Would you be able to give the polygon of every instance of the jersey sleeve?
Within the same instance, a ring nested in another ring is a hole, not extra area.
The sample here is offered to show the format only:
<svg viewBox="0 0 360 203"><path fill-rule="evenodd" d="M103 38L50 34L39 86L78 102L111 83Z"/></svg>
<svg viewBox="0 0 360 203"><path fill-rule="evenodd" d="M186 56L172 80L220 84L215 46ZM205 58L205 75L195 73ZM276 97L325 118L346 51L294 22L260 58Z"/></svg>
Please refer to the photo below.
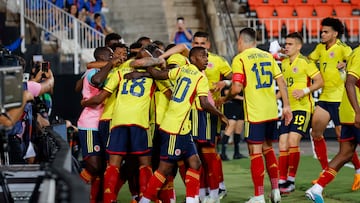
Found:
<svg viewBox="0 0 360 203"><path fill-rule="evenodd" d="M308 57L308 58L314 62L318 61L320 57L319 52L320 54L320 45L319 43L313 51L312 51Z"/></svg>
<svg viewBox="0 0 360 203"><path fill-rule="evenodd" d="M120 71L118 70L108 78L105 86L103 89L111 93L115 92L117 89L120 82Z"/></svg>
<svg viewBox="0 0 360 203"><path fill-rule="evenodd" d="M228 62L223 57L219 56L218 58L219 58L218 62L219 60L220 73L226 77L228 75L232 72L232 70Z"/></svg>
<svg viewBox="0 0 360 203"><path fill-rule="evenodd" d="M94 69L89 70L87 74L86 75L87 79L91 85L95 87L96 85L91 82L92 80L91 81L92 77L100 70L94 68Z"/></svg>
<svg viewBox="0 0 360 203"><path fill-rule="evenodd" d="M273 75L274 79L276 79L283 75L280 68L278 64L272 56L270 53L271 57L271 61L273 69Z"/></svg>
<svg viewBox="0 0 360 203"><path fill-rule="evenodd" d="M310 78L314 78L316 75L320 73L319 69L316 66L314 62L310 61L308 63L308 67L305 69L306 75L310 77Z"/></svg>
<svg viewBox="0 0 360 203"><path fill-rule="evenodd" d="M181 68L180 70L180 67L176 67L178 68L174 68L169 71L168 74L170 80L175 81L177 77L180 72Z"/></svg>
<svg viewBox="0 0 360 203"><path fill-rule="evenodd" d="M199 80L197 87L197 96L208 96L209 89L208 82L207 78L204 76L202 76Z"/></svg>
<svg viewBox="0 0 360 203"><path fill-rule="evenodd" d="M348 69L347 73L354 76L355 78L360 79L360 48L356 48L358 49L355 49L353 55L352 54L350 60L348 64L349 65L347 69Z"/></svg>

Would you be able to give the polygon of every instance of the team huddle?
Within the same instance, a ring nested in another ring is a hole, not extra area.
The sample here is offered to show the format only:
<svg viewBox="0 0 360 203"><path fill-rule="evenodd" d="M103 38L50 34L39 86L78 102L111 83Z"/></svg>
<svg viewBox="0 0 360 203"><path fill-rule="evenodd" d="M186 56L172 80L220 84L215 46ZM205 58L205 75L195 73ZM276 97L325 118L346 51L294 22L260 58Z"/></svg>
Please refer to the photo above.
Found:
<svg viewBox="0 0 360 203"><path fill-rule="evenodd" d="M300 53L303 41L300 33L291 33L286 36L283 52L286 56L281 62L281 69L273 55L256 47L256 31L251 28L245 28L240 31L238 41L238 54L233 58L231 66L221 57L208 51L210 47L209 36L204 32L196 32L193 37L191 50L184 43L167 47L165 52L145 38L129 47L119 42L119 35L107 35L106 47L98 47L94 52L95 62L88 63L86 71L77 85L77 89L82 89L83 99L81 103L84 108L78 121L79 136L85 165L80 175L87 183L91 184L90 202L116 202L119 191L127 180L133 202L147 203L152 201L166 203L176 202L174 179L178 170L186 189L186 202L219 203L226 189L223 176L221 159L215 148L222 125L227 128L229 121L222 112L222 105L242 92L245 125L244 134L249 150L251 175L254 187L254 196L246 202L251 203L265 203L264 188L264 173L266 169L271 181L271 202L281 203L281 194L288 194L295 190L295 178L300 159L300 139L311 130L316 154L323 169L319 178L313 181L313 187L306 191L306 197L315 202L324 202L321 191L333 179L344 164L351 160L356 170L352 191L358 190L360 186L360 163L355 150L360 138L360 113L358 88L360 57L359 48L353 50L339 39L344 30L341 21L333 18L326 18L322 20L321 42L307 58ZM329 120L333 120L340 145L340 152L329 164L327 160L326 145L323 134ZM276 138L278 115L277 99L281 99L283 105L279 141L279 155L278 160L271 144ZM316 107L311 93L321 88L322 92ZM220 94L224 86L230 86L227 94ZM279 90L275 92L275 82Z"/></svg>

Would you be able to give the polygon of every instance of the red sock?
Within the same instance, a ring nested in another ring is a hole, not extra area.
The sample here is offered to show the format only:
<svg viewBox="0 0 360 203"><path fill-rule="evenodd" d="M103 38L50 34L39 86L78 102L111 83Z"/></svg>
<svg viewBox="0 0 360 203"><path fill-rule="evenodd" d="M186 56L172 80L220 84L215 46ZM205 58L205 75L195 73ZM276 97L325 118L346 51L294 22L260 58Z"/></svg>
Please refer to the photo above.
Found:
<svg viewBox="0 0 360 203"><path fill-rule="evenodd" d="M220 167L218 165L219 161L213 161L216 160L217 154L218 153L203 153L203 161L206 162L207 168L208 166L208 172L204 175L206 175L206 181L208 184L207 186L212 190L219 188L219 175L220 177L219 170L216 168Z"/></svg>
<svg viewBox="0 0 360 203"><path fill-rule="evenodd" d="M360 169L360 163L357 152L355 151L352 158L352 162L354 166L355 170Z"/></svg>
<svg viewBox="0 0 360 203"><path fill-rule="evenodd" d="M119 168L113 165L109 165L106 170L104 174L104 189L103 202L105 203L109 203L113 201L116 201L117 197L117 194L115 190L119 176Z"/></svg>
<svg viewBox="0 0 360 203"><path fill-rule="evenodd" d="M146 190L148 182L152 175L152 168L149 166L140 166L139 171L139 178L140 194L141 194Z"/></svg>
<svg viewBox="0 0 360 203"><path fill-rule="evenodd" d="M216 169L218 169L217 175L218 174L219 176L219 183L224 182L223 170L221 157L220 156L218 153L216 156L216 162L217 166Z"/></svg>
<svg viewBox="0 0 360 203"><path fill-rule="evenodd" d="M98 176L96 177L91 181L90 198L90 202L94 202L94 203L98 202L99 199L100 201L100 192L101 188L99 187L103 186L101 184L101 178Z"/></svg>
<svg viewBox="0 0 360 203"><path fill-rule="evenodd" d="M264 195L264 172L265 174L264 168L264 164L262 156L262 154L258 153L260 154L252 154L250 155L251 163L251 167L250 165L252 179L254 186L254 196Z"/></svg>
<svg viewBox="0 0 360 203"><path fill-rule="evenodd" d="M190 168L189 168L186 173L185 186L186 184L186 197L189 197L194 198L194 197L199 195L200 183L199 178L200 180L200 171Z"/></svg>
<svg viewBox="0 0 360 203"><path fill-rule="evenodd" d="M186 166L184 162L185 161L179 161L177 162L178 166L178 169L181 177L184 183L185 183L186 172L187 168L186 170Z"/></svg>
<svg viewBox="0 0 360 203"><path fill-rule="evenodd" d="M80 178L85 181L85 183L89 184L93 178L91 174L85 169L83 169L80 173Z"/></svg>
<svg viewBox="0 0 360 203"><path fill-rule="evenodd" d="M207 188L206 175L208 172L206 168L207 168L206 165L207 164L202 163L200 170L199 168L200 172L200 188Z"/></svg>
<svg viewBox="0 0 360 203"><path fill-rule="evenodd" d="M319 178L317 182L317 184L322 185L320 186L324 187L334 179L337 174L337 171L336 170L332 168L329 168L325 170Z"/></svg>
<svg viewBox="0 0 360 203"><path fill-rule="evenodd" d="M267 172L269 176L271 183L271 187L272 189L276 189L278 188L279 172L276 156L274 152L273 148L268 148L270 149L266 149L263 153L265 158Z"/></svg>
<svg viewBox="0 0 360 203"><path fill-rule="evenodd" d="M172 176L168 176L163 186L159 192L159 194L158 196L162 203L170 203L172 198L174 198L173 193L174 185L174 181L173 183L174 177Z"/></svg>
<svg viewBox="0 0 360 203"><path fill-rule="evenodd" d="M328 160L326 143L324 138L322 137L319 139L313 139L314 144L315 152L323 170L325 170L328 166Z"/></svg>
<svg viewBox="0 0 360 203"><path fill-rule="evenodd" d="M159 191L162 187L165 181L166 181L166 177L159 172L160 171L155 171L153 175L151 177L148 183L148 185L146 189L143 194L143 196L151 200L156 200Z"/></svg>
<svg viewBox="0 0 360 203"><path fill-rule="evenodd" d="M278 157L279 171L279 179L282 180L286 181L287 180L288 170L288 160L289 156L288 151L280 151L279 158Z"/></svg>
<svg viewBox="0 0 360 203"><path fill-rule="evenodd" d="M294 146L296 147L290 147L289 150L289 176L293 177L295 178L297 171L300 160L300 151L299 146Z"/></svg>

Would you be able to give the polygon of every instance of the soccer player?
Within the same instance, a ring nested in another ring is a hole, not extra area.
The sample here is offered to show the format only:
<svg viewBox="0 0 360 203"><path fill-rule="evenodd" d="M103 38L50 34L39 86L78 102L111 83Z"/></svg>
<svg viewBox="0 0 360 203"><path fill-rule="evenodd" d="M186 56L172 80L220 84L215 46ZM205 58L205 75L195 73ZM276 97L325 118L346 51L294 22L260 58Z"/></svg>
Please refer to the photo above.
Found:
<svg viewBox="0 0 360 203"><path fill-rule="evenodd" d="M251 163L250 169L254 186L254 196L247 203L265 203L264 190L264 168L263 155L265 156L266 166L271 182L272 191L271 196L272 202L280 202L281 198L278 186L278 169L276 157L272 145L272 141L274 138L274 132L278 118L277 101L275 93L275 80L276 80L283 102L283 115L285 118L285 124L288 125L292 119L292 115L287 94L287 87L279 67L271 54L256 48L256 31L251 28L245 28L240 31L238 42L238 46L239 54L234 57L232 64L233 74L232 85L228 94L217 101L218 105L223 103L233 98L243 90L244 96L245 126L245 137L247 142Z"/></svg>
<svg viewBox="0 0 360 203"><path fill-rule="evenodd" d="M157 71L154 69L148 69L155 79L170 79L176 81L171 100L159 129L161 134L162 145L161 152L161 160L158 168L150 180L148 186L140 203L147 203L157 198L158 188L161 188L167 177L171 172L177 161L181 159L185 159L189 167L186 173L186 202L192 203L198 201L200 170L201 163L195 147L194 143L190 134L189 117L191 106L195 98L199 96L201 107L210 112L220 117L223 122L227 124L228 122L225 116L213 106L209 102L207 98L209 89L207 80L201 71L205 69L208 61L206 49L201 47L195 47L190 51L189 58L191 64L169 70L161 71Z"/></svg>
<svg viewBox="0 0 360 203"><path fill-rule="evenodd" d="M324 139L323 134L330 120L334 121L336 135L339 139L341 128L338 110L344 90L344 79L346 62L348 57L351 53L351 48L339 40L344 32L344 27L341 21L335 18L324 18L321 23L322 26L321 31L321 43L318 44L313 52L307 58L319 63L320 69L324 82L324 87L323 87L312 118L312 130L311 134L314 144L315 152L323 170L325 170L328 166L328 159L325 139ZM351 190L356 190L360 188L360 165L357 153L355 153L352 162L354 165L356 172L353 185ZM316 179L312 182L315 183Z"/></svg>
<svg viewBox="0 0 360 203"><path fill-rule="evenodd" d="M347 77L345 85L346 89L346 92L344 92L340 105L339 110L340 121L342 125L341 131L340 142L340 148L337 154L330 162L327 169L324 171L318 179L317 183L310 188L306 192L306 196L311 200L317 203L323 203L324 201L322 194L323 189L334 179L340 169L348 162L352 159L354 154L356 154L356 148L359 143L360 145L360 109L359 105L360 101L359 83L360 75L360 47L357 47L350 56L348 61L347 70Z"/></svg>
<svg viewBox="0 0 360 203"><path fill-rule="evenodd" d="M99 120L104 108L103 104L99 104L99 105L91 107L85 107L82 112L78 120L77 124L79 131L79 137L82 148L82 155L85 162L85 167L80 175L82 179L91 184L90 202L97 202L99 199L100 184L105 167L105 163L103 159L105 151L105 143L103 143L100 135L98 126L99 124ZM95 68L86 70L83 79L83 86L82 91L83 99L87 99L98 94L101 89L101 84L95 85L91 82L93 76L100 70ZM113 52L110 48L106 47L97 47L94 52L94 56L97 61L107 61L112 60Z"/></svg>
<svg viewBox="0 0 360 203"><path fill-rule="evenodd" d="M209 52L211 45L208 33L199 31L195 33L192 42L192 47L202 47L208 49L208 64L205 70L205 74L208 80L209 89L210 89L208 100L212 102L220 97L221 90L222 89L218 87L225 87L224 82L219 82L224 78L227 79L231 79L232 75L232 71L230 66L224 58L213 53ZM210 142L206 145L202 145L200 153L206 154L202 161L209 161L213 162L207 166L210 166L209 170L212 175L219 178L212 179L211 182L218 181L219 187L211 186L211 189L215 190L218 188L219 192L219 197L222 198L226 195L226 189L223 178L222 165L221 159L216 150L216 144L214 141L217 135L219 135L220 126L217 117L212 115L209 113L205 113L207 118L210 118L206 122L205 127L209 130L208 135L212 138L209 138ZM181 53L187 57L189 53L189 50L185 44L179 44L164 53L161 57L165 57L171 54L177 53ZM205 196L206 192L205 188L201 188L200 192L200 196ZM221 83L222 86L218 84Z"/></svg>
<svg viewBox="0 0 360 203"><path fill-rule="evenodd" d="M287 85L290 105L293 114L293 118L288 126L285 125L284 121L281 122L280 130L279 147L280 155L278 160L279 164L279 187L281 193L288 193L295 190L295 178L300 159L300 150L299 145L302 137L309 133L311 117L314 109L314 101L311 93L323 86L323 80L319 71L314 63L303 56L300 52L303 43L302 36L296 32L290 34L285 37L285 53L287 57L282 60L282 72Z"/></svg>

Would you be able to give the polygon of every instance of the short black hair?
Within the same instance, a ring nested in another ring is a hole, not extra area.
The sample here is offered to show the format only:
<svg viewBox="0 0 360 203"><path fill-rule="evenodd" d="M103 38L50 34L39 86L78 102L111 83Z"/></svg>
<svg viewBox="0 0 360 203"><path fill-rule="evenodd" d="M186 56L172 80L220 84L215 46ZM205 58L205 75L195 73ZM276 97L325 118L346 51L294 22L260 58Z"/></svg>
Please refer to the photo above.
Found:
<svg viewBox="0 0 360 203"><path fill-rule="evenodd" d="M125 44L119 43L114 43L116 44L112 44L110 47L114 52L116 49L117 48L124 48L128 49L128 48Z"/></svg>
<svg viewBox="0 0 360 203"><path fill-rule="evenodd" d="M337 18L327 17L328 18L324 18L321 23L322 26L327 26L332 27L332 29L336 31L337 33L338 31L338 35L337 38L341 38L342 34L344 34L344 26L342 22L338 19Z"/></svg>
<svg viewBox="0 0 360 203"><path fill-rule="evenodd" d="M131 50L136 49L140 49L142 46L142 44L137 42L132 43L129 47L129 52L130 52L128 56L128 58L131 58L136 56L137 54L138 53Z"/></svg>
<svg viewBox="0 0 360 203"><path fill-rule="evenodd" d="M199 31L195 33L193 37L193 38L198 37L202 37L208 39L209 39L209 34L207 32Z"/></svg>
<svg viewBox="0 0 360 203"><path fill-rule="evenodd" d="M184 20L184 17L180 16L181 17L177 17L177 21L180 20Z"/></svg>
<svg viewBox="0 0 360 203"><path fill-rule="evenodd" d="M294 32L289 34L284 38L292 38L297 40L302 44L303 44L303 40L302 35L298 32Z"/></svg>
<svg viewBox="0 0 360 203"><path fill-rule="evenodd" d="M115 33L111 33L105 36L105 44L107 45L110 41L115 40L120 41L122 38L119 34Z"/></svg>
<svg viewBox="0 0 360 203"><path fill-rule="evenodd" d="M99 13L95 13L94 15L94 19L98 19L96 18L101 17L101 14Z"/></svg>
<svg viewBox="0 0 360 203"><path fill-rule="evenodd" d="M141 37L135 42L143 44L141 43L146 40L150 40L151 42L151 38L146 36L143 36Z"/></svg>
<svg viewBox="0 0 360 203"><path fill-rule="evenodd" d="M244 41L247 43L251 42L255 42L256 36L256 32L253 28L247 27L248 28L243 28L241 31L240 29L239 36L243 36Z"/></svg>
<svg viewBox="0 0 360 203"><path fill-rule="evenodd" d="M110 53L110 51L108 47L97 47L94 52L94 58L97 60L99 60L101 55L105 55L107 52Z"/></svg>
<svg viewBox="0 0 360 203"><path fill-rule="evenodd" d="M194 55L196 55L200 53L201 52L206 51L206 48L202 47L194 47L190 50L189 55L189 59L191 63L191 57Z"/></svg>
<svg viewBox="0 0 360 203"><path fill-rule="evenodd" d="M172 43L168 45L167 45L164 51L166 52L168 50L176 46L176 44Z"/></svg>

